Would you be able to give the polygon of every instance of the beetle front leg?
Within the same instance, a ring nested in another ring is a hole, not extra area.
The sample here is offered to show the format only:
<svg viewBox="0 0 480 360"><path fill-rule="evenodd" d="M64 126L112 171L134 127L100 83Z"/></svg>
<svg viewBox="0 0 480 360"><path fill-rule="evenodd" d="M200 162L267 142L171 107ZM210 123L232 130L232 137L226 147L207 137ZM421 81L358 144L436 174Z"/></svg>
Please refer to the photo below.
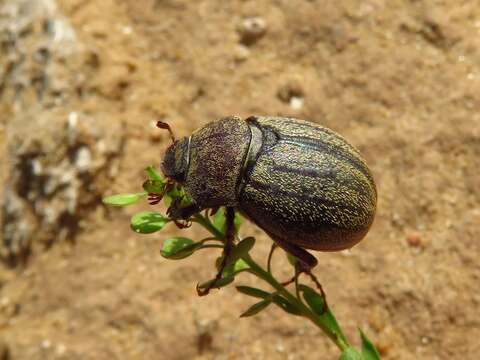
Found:
<svg viewBox="0 0 480 360"><path fill-rule="evenodd" d="M214 280L209 284L207 288L201 290L197 285L197 292L199 296L204 296L208 294L211 289L215 287L217 283L222 277L223 272L228 264L233 247L235 233L234 220L235 216L235 212L234 208L230 207L226 207L226 222L225 239L223 253L222 261L219 268L216 276Z"/></svg>
<svg viewBox="0 0 480 360"><path fill-rule="evenodd" d="M188 205L181 207L181 198L175 198L172 202L170 206L167 211L167 214L171 220L173 220L177 227L181 228L185 228L190 226L188 219L194 214L202 210L196 203L192 203ZM184 224L178 220L184 220L188 222Z"/></svg>

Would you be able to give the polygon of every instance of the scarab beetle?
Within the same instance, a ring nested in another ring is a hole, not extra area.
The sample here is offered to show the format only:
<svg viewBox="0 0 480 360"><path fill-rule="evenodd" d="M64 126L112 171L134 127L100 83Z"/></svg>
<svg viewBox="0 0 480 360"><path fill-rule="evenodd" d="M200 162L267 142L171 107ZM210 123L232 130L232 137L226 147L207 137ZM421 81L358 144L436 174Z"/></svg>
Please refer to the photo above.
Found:
<svg viewBox="0 0 480 360"><path fill-rule="evenodd" d="M336 251L352 247L364 237L372 224L376 210L377 194L375 182L369 169L359 152L342 137L329 129L310 122L293 118L252 116L246 119L233 116L211 122L188 137L177 140L167 149L161 166L164 174L170 181L181 184L194 203L182 208L179 202L174 202L168 211L169 216L176 220L186 219L200 210L225 206L227 210L227 239L225 247L225 259L233 241L233 218L235 209L264 230L278 246L298 258L304 270L313 268L317 263L316 258L305 250Z"/></svg>

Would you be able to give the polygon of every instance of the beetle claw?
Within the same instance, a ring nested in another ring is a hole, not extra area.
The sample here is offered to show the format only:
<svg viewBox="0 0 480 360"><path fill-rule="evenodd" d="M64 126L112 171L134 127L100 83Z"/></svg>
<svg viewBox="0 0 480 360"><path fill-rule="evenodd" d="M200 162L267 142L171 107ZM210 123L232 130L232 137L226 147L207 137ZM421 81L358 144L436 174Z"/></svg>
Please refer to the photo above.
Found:
<svg viewBox="0 0 480 360"><path fill-rule="evenodd" d="M188 220L182 221L175 219L171 219L179 229L183 229L188 228L192 225L192 222Z"/></svg>
<svg viewBox="0 0 480 360"><path fill-rule="evenodd" d="M207 289L202 289L200 288L200 284L198 283L197 282L196 289L198 296L204 296L208 295L210 291L210 287L205 288Z"/></svg>

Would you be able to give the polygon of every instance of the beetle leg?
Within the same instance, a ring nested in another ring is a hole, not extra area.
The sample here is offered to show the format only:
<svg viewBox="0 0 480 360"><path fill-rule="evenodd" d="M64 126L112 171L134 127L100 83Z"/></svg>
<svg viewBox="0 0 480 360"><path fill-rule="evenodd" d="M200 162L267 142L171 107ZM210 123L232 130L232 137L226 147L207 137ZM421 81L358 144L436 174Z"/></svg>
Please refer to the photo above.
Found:
<svg viewBox="0 0 480 360"><path fill-rule="evenodd" d="M297 276L297 279L300 273L303 272L309 276L310 278L315 284L318 290L319 290L324 302L323 308L322 310L322 314L326 312L328 309L328 305L326 297L326 295L321 284L316 277L311 271L311 269L304 270L300 269L300 271Z"/></svg>
<svg viewBox="0 0 480 360"><path fill-rule="evenodd" d="M215 287L216 284L222 277L223 272L228 264L233 246L235 231L234 223L235 213L234 208L230 207L226 207L226 222L225 239L223 253L222 261L219 268L216 276L214 280L210 283L208 287L204 289L197 288L197 292L199 296L204 296L208 294L211 289Z"/></svg>
<svg viewBox="0 0 480 360"><path fill-rule="evenodd" d="M267 265L267 270L270 274L271 272L271 263L273 255L274 252L277 246L278 245L274 242L273 242L268 256Z"/></svg>
<svg viewBox="0 0 480 360"><path fill-rule="evenodd" d="M266 233L275 241L276 244L288 253L292 255L298 259L301 264L303 270L305 270L314 268L318 263L317 259L312 255L308 252L302 248L296 245L290 243L270 233Z"/></svg>
<svg viewBox="0 0 480 360"><path fill-rule="evenodd" d="M182 229L191 226L191 221L188 221L190 217L201 210L197 204L193 203L183 207L180 204L182 199L178 198L175 198L170 206L167 211L167 214L170 218L176 225L178 228Z"/></svg>
<svg viewBox="0 0 480 360"><path fill-rule="evenodd" d="M319 291L324 301L324 307L323 312L326 312L328 308L327 300L326 299L326 295L320 283L316 277L311 271L318 263L317 259L307 251L300 247L273 236L270 233L270 236L274 239L275 243L287 252L297 258L299 260L295 266L295 274L293 278L281 284L285 286L294 282L297 281L298 277L303 273L307 274L310 278L315 284Z"/></svg>
<svg viewBox="0 0 480 360"><path fill-rule="evenodd" d="M187 220L194 214L201 210L196 203L192 203L188 205L181 207L181 198L175 198L171 204L167 211L167 215L173 220Z"/></svg>

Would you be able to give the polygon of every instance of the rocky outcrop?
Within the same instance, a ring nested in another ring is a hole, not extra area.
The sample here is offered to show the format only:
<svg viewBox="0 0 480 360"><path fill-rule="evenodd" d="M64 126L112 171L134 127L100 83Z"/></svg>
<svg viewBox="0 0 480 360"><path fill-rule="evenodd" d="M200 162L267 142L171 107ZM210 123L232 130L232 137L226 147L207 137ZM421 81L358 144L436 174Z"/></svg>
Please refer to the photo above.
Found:
<svg viewBox="0 0 480 360"><path fill-rule="evenodd" d="M121 123L88 108L88 92L89 82L95 75L98 64L95 54L85 49L68 19L61 14L53 0L13 0L0 3L0 110L0 123L5 129L3 189L1 219L1 257L13 264L23 261L35 246L49 246L55 241L68 239L73 241L86 215L101 203L100 197L118 168L118 163L124 141Z"/></svg>

